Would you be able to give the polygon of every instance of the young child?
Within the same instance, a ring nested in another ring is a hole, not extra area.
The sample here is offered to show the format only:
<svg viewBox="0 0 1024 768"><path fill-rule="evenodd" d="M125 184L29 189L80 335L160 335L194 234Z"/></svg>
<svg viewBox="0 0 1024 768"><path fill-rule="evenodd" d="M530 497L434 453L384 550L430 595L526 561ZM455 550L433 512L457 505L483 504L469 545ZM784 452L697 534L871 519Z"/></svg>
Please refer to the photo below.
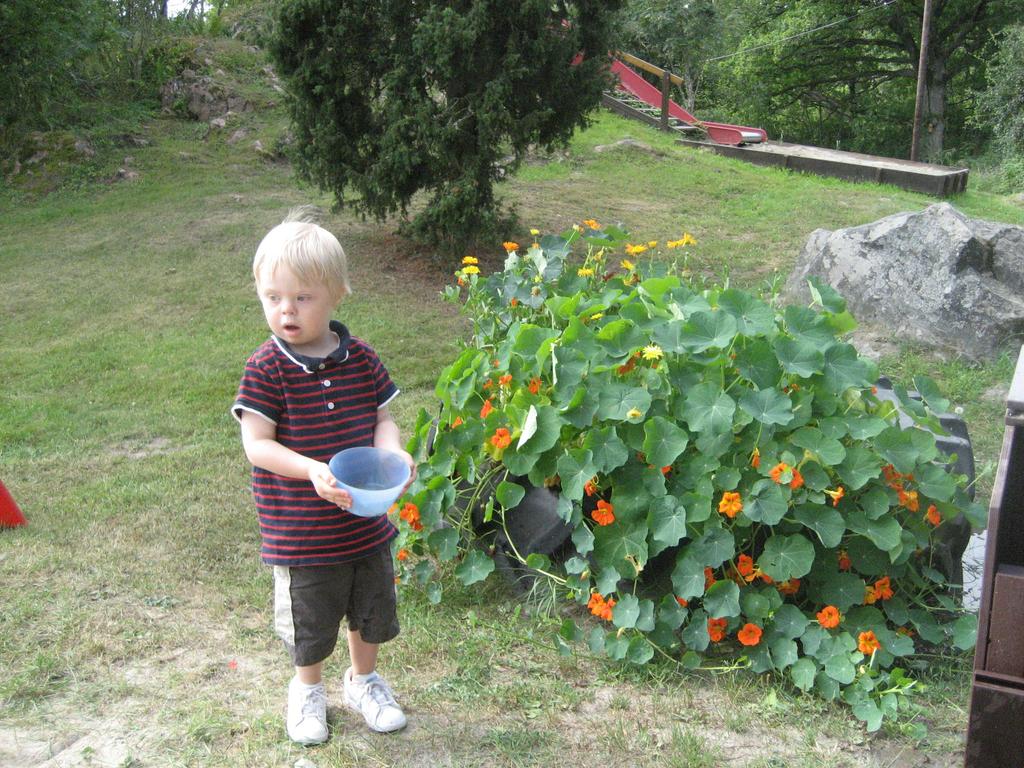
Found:
<svg viewBox="0 0 1024 768"><path fill-rule="evenodd" d="M296 671L289 685L286 725L289 738L303 744L323 743L328 737L322 666L336 645L341 618L346 617L350 665L343 677L346 704L362 714L371 729L384 733L401 729L407 722L387 683L375 671L379 645L398 635L393 565L389 542L398 533L387 517L365 518L350 514L351 497L338 486L327 465L333 454L346 447L371 445L400 453L415 474L415 461L402 447L399 431L386 406L399 391L372 349L331 316L341 300L350 293L345 252L335 237L312 221L308 211L299 208L266 235L258 247L252 267L256 288L272 336L248 359L232 411L240 423L245 454L253 465L252 483L262 539L262 561L274 567L274 625L290 654Z"/></svg>

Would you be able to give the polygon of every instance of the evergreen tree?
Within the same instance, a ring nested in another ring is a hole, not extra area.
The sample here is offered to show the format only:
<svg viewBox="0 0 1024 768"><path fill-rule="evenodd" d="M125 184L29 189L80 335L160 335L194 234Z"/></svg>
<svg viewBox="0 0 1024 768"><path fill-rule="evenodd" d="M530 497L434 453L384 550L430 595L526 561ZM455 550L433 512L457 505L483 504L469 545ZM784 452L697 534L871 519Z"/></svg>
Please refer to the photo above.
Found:
<svg viewBox="0 0 1024 768"><path fill-rule="evenodd" d="M531 144L550 149L564 144L598 104L606 81L612 15L618 0L514 0L282 0L277 37L271 47L280 71L289 82L300 172L323 189L331 191L339 205L347 203L379 219L396 212L405 214L415 192L428 189L430 198L409 227L410 234L453 253L504 225L492 185L521 161Z"/></svg>

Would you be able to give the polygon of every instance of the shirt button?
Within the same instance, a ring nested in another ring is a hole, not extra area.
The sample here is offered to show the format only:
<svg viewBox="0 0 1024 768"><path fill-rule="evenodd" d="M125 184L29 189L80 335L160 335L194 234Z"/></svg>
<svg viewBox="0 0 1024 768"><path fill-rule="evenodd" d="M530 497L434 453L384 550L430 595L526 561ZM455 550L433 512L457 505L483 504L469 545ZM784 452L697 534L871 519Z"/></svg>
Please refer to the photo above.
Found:
<svg viewBox="0 0 1024 768"><path fill-rule="evenodd" d="M331 382L328 378L326 381L325 379L322 383L324 387L329 387L331 386Z"/></svg>
<svg viewBox="0 0 1024 768"><path fill-rule="evenodd" d="M327 404L327 408L330 410L333 410L335 406L336 405L332 402L328 402Z"/></svg>
<svg viewBox="0 0 1024 768"><path fill-rule="evenodd" d="M318 367L319 370L324 370L326 366L325 365L324 363L321 363Z"/></svg>

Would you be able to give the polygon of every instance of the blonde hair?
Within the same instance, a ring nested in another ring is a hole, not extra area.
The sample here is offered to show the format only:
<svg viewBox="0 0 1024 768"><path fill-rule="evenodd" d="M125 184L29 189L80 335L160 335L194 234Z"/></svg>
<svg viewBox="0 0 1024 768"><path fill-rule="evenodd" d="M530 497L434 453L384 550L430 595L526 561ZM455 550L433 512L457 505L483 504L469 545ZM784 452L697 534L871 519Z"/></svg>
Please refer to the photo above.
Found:
<svg viewBox="0 0 1024 768"><path fill-rule="evenodd" d="M259 244L253 262L253 275L258 287L261 273L272 276L280 266L284 266L296 275L300 281L312 284L323 284L339 299L352 293L348 279L347 258L341 245L335 236L319 225L322 215L319 209L313 206L301 206L290 210L283 222L270 230Z"/></svg>

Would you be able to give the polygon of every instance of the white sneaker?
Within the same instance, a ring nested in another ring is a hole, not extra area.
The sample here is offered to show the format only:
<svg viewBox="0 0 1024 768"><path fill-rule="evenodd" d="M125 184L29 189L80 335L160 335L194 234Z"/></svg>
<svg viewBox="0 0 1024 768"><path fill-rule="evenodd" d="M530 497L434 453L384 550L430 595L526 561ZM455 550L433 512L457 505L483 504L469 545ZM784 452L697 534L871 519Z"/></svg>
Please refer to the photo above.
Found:
<svg viewBox="0 0 1024 768"><path fill-rule="evenodd" d="M306 686L293 677L289 685L287 718L286 719L287 733L292 740L303 745L321 744L328 739L326 715L327 698L323 682L313 686Z"/></svg>
<svg viewBox="0 0 1024 768"><path fill-rule="evenodd" d="M362 714L368 725L374 731L383 733L396 731L404 727L407 723L406 717L397 703L389 686L375 671L363 684L353 680L351 667L344 674L344 692L346 703L349 707Z"/></svg>

